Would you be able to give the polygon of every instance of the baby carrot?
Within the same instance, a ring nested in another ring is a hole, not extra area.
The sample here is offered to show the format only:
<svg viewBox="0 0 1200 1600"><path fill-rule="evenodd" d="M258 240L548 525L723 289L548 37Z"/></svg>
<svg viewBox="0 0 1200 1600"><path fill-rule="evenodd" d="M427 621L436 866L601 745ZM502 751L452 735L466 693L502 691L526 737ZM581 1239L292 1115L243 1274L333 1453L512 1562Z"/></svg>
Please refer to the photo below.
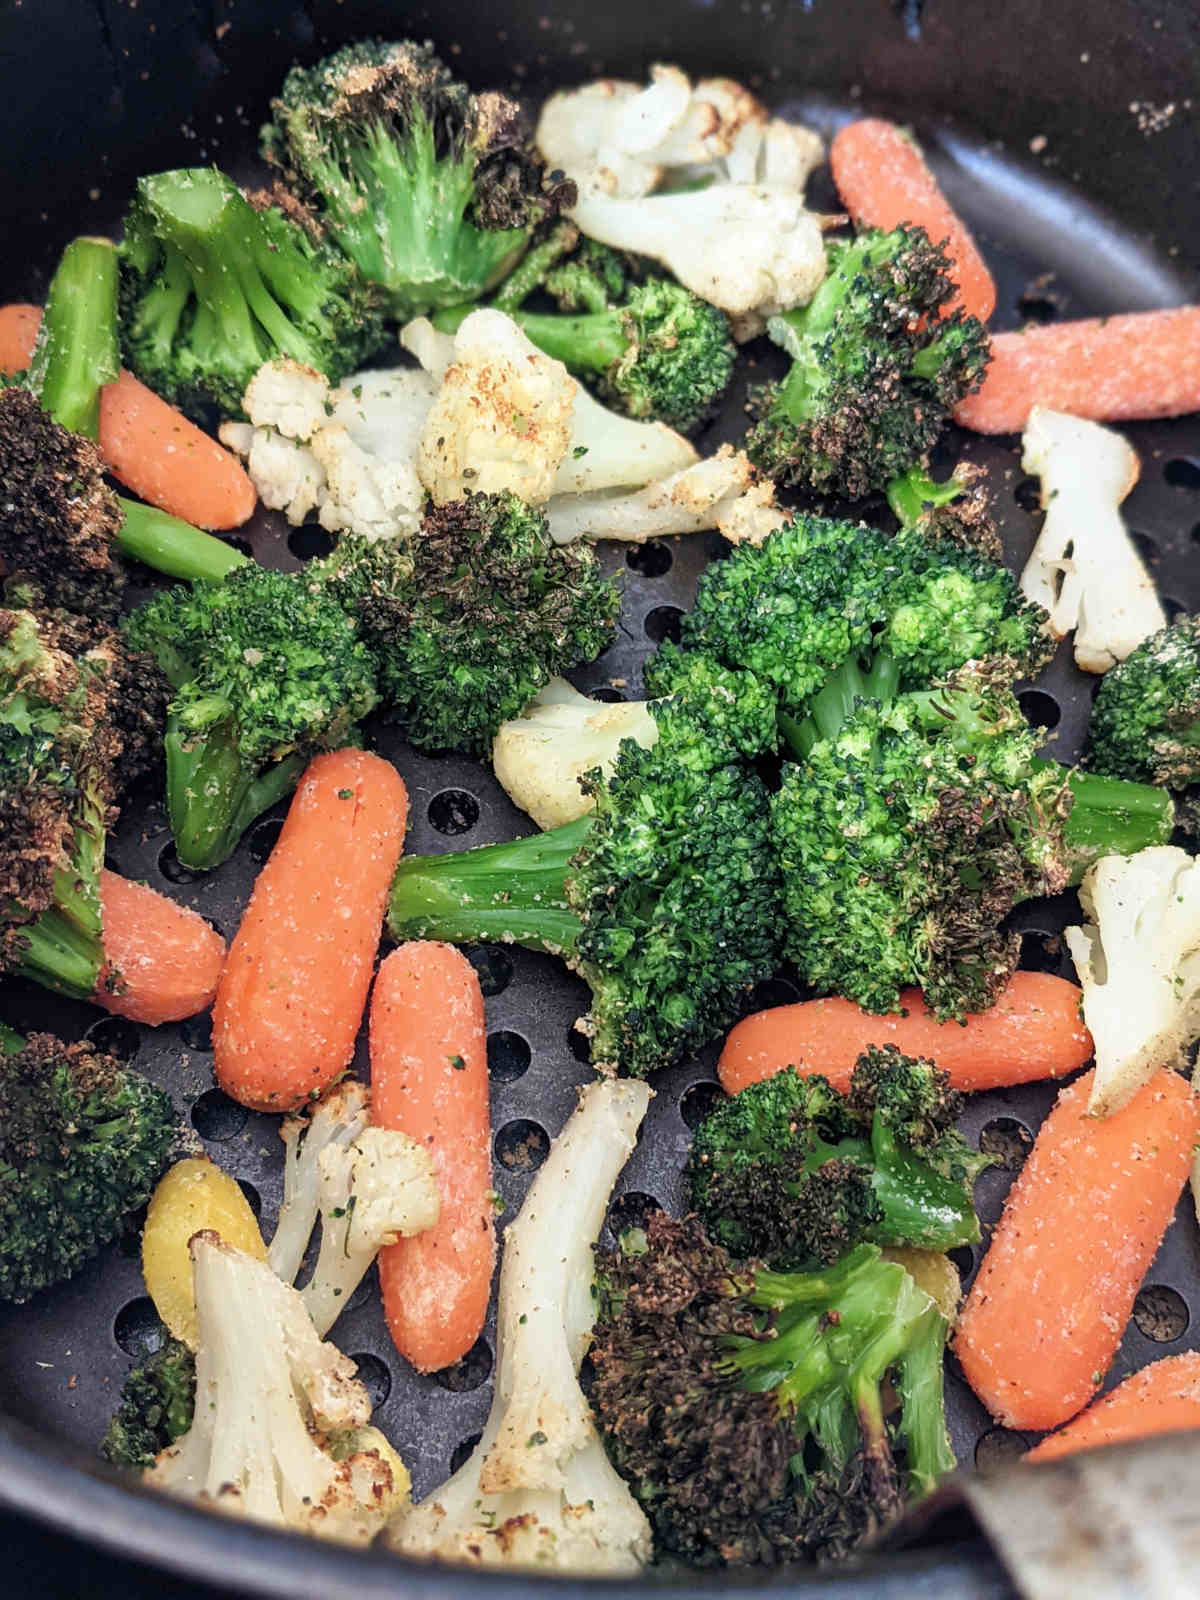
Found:
<svg viewBox="0 0 1200 1600"><path fill-rule="evenodd" d="M14 303L0 307L0 375L12 376L27 369L31 361L41 318L41 309L37 305Z"/></svg>
<svg viewBox="0 0 1200 1600"><path fill-rule="evenodd" d="M961 425L986 434L1021 432L1034 404L1100 422L1178 416L1200 410L1200 305L1051 324L992 336L992 359L981 389L961 402L954 417Z"/></svg>
<svg viewBox="0 0 1200 1600"><path fill-rule="evenodd" d="M1122 1108L1102 1121L1086 1115L1094 1071L1065 1088L1041 1129L1012 1191L959 1321L953 1345L969 1384L995 1418L1008 1427L1044 1430L1059 1426L1086 1405L1100 1386L1123 1335L1136 1293L1169 1223L1190 1168L1193 1147L1200 1136L1200 1101L1181 1076L1163 1069Z"/></svg>
<svg viewBox="0 0 1200 1600"><path fill-rule="evenodd" d="M1083 1450L1167 1433L1200 1428L1200 1352L1188 1352L1154 1362L1129 1377L1058 1432L1048 1436L1024 1457L1028 1461L1051 1460Z"/></svg>
<svg viewBox="0 0 1200 1600"><path fill-rule="evenodd" d="M906 1014L872 1015L844 998L819 999L776 1008L746 1017L731 1030L717 1066L721 1084L731 1094L792 1064L800 1073L822 1073L838 1090L847 1091L856 1059L870 1045L893 1044L909 1056L931 1059L948 1072L954 1087L964 1091L1001 1087L1066 1075L1084 1065L1092 1054L1092 1039L1079 1014L1080 989L1075 985L1050 974L1016 971L990 1010L959 1022L936 1022L917 989L905 990L901 1000Z"/></svg>
<svg viewBox="0 0 1200 1600"><path fill-rule="evenodd" d="M261 1110L287 1112L318 1096L350 1063L369 988L390 881L401 851L407 815L407 793L399 775L388 761L357 749L344 749L314 758L297 788L277 844L259 875L230 950L217 994L213 1030L214 1067L219 1085L239 1103Z"/></svg>
<svg viewBox="0 0 1200 1600"><path fill-rule="evenodd" d="M370 1013L372 1119L381 1126L405 1132L430 1148L441 1199L441 1216L432 1229L383 1248L378 1258L385 1315L397 1350L421 1372L451 1366L471 1349L484 1324L495 1257L484 1009L479 982L468 960L452 946L429 941L403 945L384 960L375 983Z"/></svg>
<svg viewBox="0 0 1200 1600"><path fill-rule="evenodd" d="M921 226L935 243L944 242L959 292L951 308L958 306L986 323L994 308L996 297L994 281L967 227L950 206L914 140L902 128L881 119L861 119L842 128L832 142L830 156L833 176L844 205L857 225L891 230L903 222Z"/></svg>
<svg viewBox="0 0 1200 1600"><path fill-rule="evenodd" d="M213 1002L226 953L223 939L202 916L154 890L104 869L100 875L100 897L103 921L103 945L107 960L92 998L107 1011L146 1024L155 1025L185 1019L207 1008ZM116 993L107 989L115 974L120 986Z"/></svg>

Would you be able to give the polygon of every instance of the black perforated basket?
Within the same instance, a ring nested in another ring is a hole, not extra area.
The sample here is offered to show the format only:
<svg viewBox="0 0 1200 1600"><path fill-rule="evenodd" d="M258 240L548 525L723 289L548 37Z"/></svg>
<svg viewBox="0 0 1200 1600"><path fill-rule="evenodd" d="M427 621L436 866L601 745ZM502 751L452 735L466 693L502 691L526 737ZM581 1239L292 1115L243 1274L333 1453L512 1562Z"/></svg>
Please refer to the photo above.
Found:
<svg viewBox="0 0 1200 1600"><path fill-rule="evenodd" d="M366 33L429 35L469 81L512 85L525 94L604 72L640 78L656 59L744 79L775 106L826 131L866 109L911 123L951 198L973 226L998 277L998 325L1173 304L1198 297L1200 139L1191 96L1200 80L1195 0L1013 1L757 0L527 6L451 3L439 8L318 0L306 6L245 0L6 0L0 11L0 71L8 161L2 299L39 298L59 247L75 232L112 229L138 171L215 160L246 176L267 99L289 64ZM224 1522L124 1488L95 1465L94 1452L126 1370L161 1334L141 1282L135 1236L62 1288L0 1315L0 1537L48 1592L60 1592L45 1530L174 1573L253 1595L513 1595L530 1587L484 1575L434 1574L385 1556L346 1553ZM510 1219L589 1071L572 1028L585 992L554 960L511 948L473 950L486 998L497 1184ZM246 1112L214 1088L206 1018L152 1031L12 982L0 990L0 1013L15 1026L89 1035L170 1089L212 1155L239 1178L269 1233L280 1197L282 1150L275 1119ZM389 1343L372 1275L338 1322L336 1342L359 1362L381 1425L410 1464L418 1497L456 1466L481 1429L489 1404L495 1320L456 1369L424 1378L408 1370ZM1200 605L1200 422L1191 419L1129 428L1144 469L1125 509L1170 613ZM676 629L706 562L723 554L715 534L602 552L625 583L619 644L575 682L608 698L639 696L644 658ZM412 797L408 851L425 853L501 840L531 829L482 765L416 754L382 722L370 740L401 769ZM179 867L161 807L149 799L128 810L112 842L111 865L192 905L230 936L280 822L259 821L230 862L206 877ZM655 1081L656 1097L611 1209L622 1221L677 1204L689 1131L716 1097L713 1050ZM1200 1346L1200 1239L1192 1216L1180 1215L1150 1272L1108 1383L1160 1355ZM1006 1587L986 1546L963 1525L943 1521L941 1539L852 1576L774 1580L848 1595L1001 1594ZM982 1177L976 1194L986 1233L1055 1089L1038 1085L972 1097L965 1130L1006 1147L1013 1162ZM1009 561L1022 563L1035 534L1033 485L1022 477L1017 442L954 434L938 453L982 462L998 495ZM1065 649L1020 701L1062 758L1077 755L1093 692ZM992 1426L951 1362L947 1385L952 1438L961 1463L994 1464L1031 1442ZM261 512L241 535L257 559L290 570L326 548L325 535ZM1024 965L1070 973L1058 934L1078 908L1066 896L1023 909ZM738 436L747 365L736 387L706 443ZM133 1572L99 1564L79 1592L136 1584ZM784 972L753 996L754 1008L796 998L797 984ZM979 1262L979 1247L957 1253L965 1285ZM55 1544L69 1572L85 1545ZM760 377L776 355L754 348Z"/></svg>

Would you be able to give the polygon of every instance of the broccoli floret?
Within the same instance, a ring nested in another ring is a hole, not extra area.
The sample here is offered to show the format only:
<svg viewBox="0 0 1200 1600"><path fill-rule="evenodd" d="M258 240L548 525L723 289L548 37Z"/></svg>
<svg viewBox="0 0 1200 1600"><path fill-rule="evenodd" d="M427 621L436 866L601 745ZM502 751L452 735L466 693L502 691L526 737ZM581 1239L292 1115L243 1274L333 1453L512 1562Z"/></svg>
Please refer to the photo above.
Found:
<svg viewBox="0 0 1200 1600"><path fill-rule="evenodd" d="M656 420L685 433L694 432L710 419L732 379L736 352L727 315L655 269L635 278L627 274L622 256L593 244L588 253L549 270L539 285L559 302L560 314L520 310L521 301L536 285L519 267L524 293L517 299L508 280L496 302L544 353L563 362L574 375L589 380L602 401L634 418ZM460 307L434 317L435 327L453 333L470 308Z"/></svg>
<svg viewBox="0 0 1200 1600"><path fill-rule="evenodd" d="M308 582L303 574L284 574L248 564L217 583L199 583L162 592L129 616L124 626L128 642L155 658L173 688L165 742L168 813L179 859L192 868L209 869L226 859L251 821L293 788L312 752L345 744L378 699L374 662L353 621L333 597Z"/></svg>
<svg viewBox="0 0 1200 1600"><path fill-rule="evenodd" d="M1088 765L1096 771L1115 777L1181 788L1200 782L1200 617L1185 617L1150 637L1102 677L1089 728Z"/></svg>
<svg viewBox="0 0 1200 1600"><path fill-rule="evenodd" d="M596 1374L590 1399L611 1459L652 1521L658 1550L704 1566L840 1558L885 1531L902 1513L907 1498L926 1494L955 1463L946 1432L942 1380L946 1319L903 1268L864 1243L823 1273L778 1273L736 1262L708 1237L697 1218L676 1221L656 1212L636 1246L597 1254L599 1313L591 1355ZM885 1417L884 1384L892 1378L900 1405Z"/></svg>
<svg viewBox="0 0 1200 1600"><path fill-rule="evenodd" d="M769 332L794 361L783 383L760 386L751 393L750 406L757 419L746 447L754 462L782 483L858 498L880 489L926 457L956 403L981 385L989 357L988 335L978 320L959 311L941 314L956 292L946 251L917 227L901 226L889 232L870 230L828 246L828 274L808 304L770 319Z"/></svg>
<svg viewBox="0 0 1200 1600"><path fill-rule="evenodd" d="M994 520L983 468L961 461L949 478L941 482L934 481L922 466L916 466L888 484L886 492L889 505L903 527L912 529L930 539L948 541L997 563L1003 560L1002 538Z"/></svg>
<svg viewBox="0 0 1200 1600"><path fill-rule="evenodd" d="M191 1350L180 1341L170 1337L140 1365L130 1370L122 1387L119 1402L99 1448L103 1458L115 1466L137 1469L149 1467L157 1456L190 1428L193 1419L195 1388L195 1359Z"/></svg>
<svg viewBox="0 0 1200 1600"><path fill-rule="evenodd" d="M544 514L507 492L494 495L474 494L429 510L416 537L407 545L344 537L328 562L308 568L309 581L325 586L357 618L363 636L377 660L383 699L403 718L410 741L419 747L485 754L500 724L519 713L552 676L595 658L612 643L620 597L616 586L602 574L592 551L582 546L557 547L550 538Z"/></svg>
<svg viewBox="0 0 1200 1600"><path fill-rule="evenodd" d="M545 171L515 101L497 92L475 95L453 78L428 45L368 39L348 46L310 68L293 67L272 107L273 121L262 130L263 151L314 206L326 231L369 281L382 287L392 313L402 320L478 298L510 272L523 253L535 229L575 201L575 185Z"/></svg>
<svg viewBox="0 0 1200 1600"><path fill-rule="evenodd" d="M889 662L890 681L906 689L920 687L973 661L985 660L1011 678L1036 674L1054 652L1044 610L1025 601L1011 573L984 556L910 529L891 537L864 525L799 515L757 545L740 545L727 560L711 565L701 578L694 609L684 618L681 641L686 649L709 654L729 667L747 670L778 690L784 713L800 718L835 668L852 661Z"/></svg>
<svg viewBox="0 0 1200 1600"><path fill-rule="evenodd" d="M777 1269L790 1270L832 1263L862 1241L945 1251L980 1238L970 1185L992 1158L975 1154L950 1127L961 1101L948 1090L948 1079L929 1062L910 1060L890 1047L864 1053L856 1067L849 1096L842 1097L820 1076L802 1076L790 1068L745 1089L715 1110L696 1130L688 1171L692 1201L715 1241L739 1255L760 1257Z"/></svg>
<svg viewBox="0 0 1200 1600"><path fill-rule="evenodd" d="M0 1055L0 1300L22 1303L39 1290L69 1278L119 1232L124 1219L147 1201L179 1132L170 1098L159 1088L85 1042L67 1044L48 1034L33 1034L19 1053Z"/></svg>
<svg viewBox="0 0 1200 1600"><path fill-rule="evenodd" d="M843 671L814 702L812 716L788 733L803 764L787 766L771 808L784 882L787 950L811 984L877 1011L897 1010L904 985L919 985L939 1018L987 1009L1017 963L1019 936L1003 927L1006 914L1023 900L1063 890L1102 854L1130 854L1170 837L1174 810L1165 791L1080 774L1034 757L1038 741L1008 689L969 672L934 689L890 697L876 685L866 696L845 687Z"/></svg>
<svg viewBox="0 0 1200 1600"><path fill-rule="evenodd" d="M140 179L132 208L126 218L121 285L122 344L128 363L156 392L203 421L213 405L226 416L241 416L245 388L264 361L288 356L323 373L334 383L363 364L385 341L385 327L377 297L347 260L271 204L257 211L231 180L214 168L178 169Z"/></svg>
<svg viewBox="0 0 1200 1600"><path fill-rule="evenodd" d="M591 1009L580 1026L591 1038L593 1064L641 1076L684 1057L725 1030L749 987L772 973L778 959L778 877L766 818L767 797L759 778L738 765L696 774L660 745L648 750L629 742L623 746L611 777L586 780L597 804L594 813L532 838L434 858L409 858L399 866L390 901L389 926L395 939L505 940L564 955L592 987Z"/></svg>

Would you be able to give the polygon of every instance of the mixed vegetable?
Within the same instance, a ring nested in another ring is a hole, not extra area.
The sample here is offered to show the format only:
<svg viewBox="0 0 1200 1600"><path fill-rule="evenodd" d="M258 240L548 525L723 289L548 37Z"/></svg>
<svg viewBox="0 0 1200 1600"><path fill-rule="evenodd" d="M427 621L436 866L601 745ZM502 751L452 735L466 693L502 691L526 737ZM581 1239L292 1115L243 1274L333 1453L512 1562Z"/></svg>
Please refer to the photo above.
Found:
<svg viewBox="0 0 1200 1600"><path fill-rule="evenodd" d="M19 1303L71 1276L144 1215L141 1266L166 1337L127 1378L101 1452L164 1491L318 1537L455 1561L627 1576L667 1559L701 1567L839 1559L881 1538L954 1467L941 1383L948 1340L975 1395L1005 1427L1050 1433L1029 1459L1200 1423L1198 1358L1170 1357L1097 1398L1200 1143L1200 1100L1179 1069L1200 1032L1200 875L1176 836L1176 800L1200 780L1200 638L1195 617L1170 621L1120 513L1140 464L1108 422L1197 410L1197 308L990 336L995 291L985 261L905 130L868 118L844 126L828 153L848 220L809 212L803 190L823 146L734 83L656 66L647 85L606 81L553 95L534 130L507 95L470 90L424 45L369 40L288 75L261 136L270 182L248 193L215 168L141 178L118 245L84 237L67 246L43 306L0 307L0 970L153 1027L211 1009L215 1081L235 1102L282 1117L284 1203L268 1241L238 1184L188 1142L169 1093L90 1045L0 1027L0 1299ZM595 1071L497 1247L483 990L459 943L509 941L561 959L591 990L579 1030ZM327 1338L373 1264L395 1349L419 1373L442 1372L472 1351L501 1256L492 1412L467 1458L420 1504L351 1361ZM644 670L645 699L604 705L568 681L613 643L622 597L591 544L718 530L731 547ZM538 831L473 850L403 858L409 795L396 765L364 747L374 714L394 719L415 749L483 758ZM179 863L213 872L270 807L288 810L234 935L104 866L107 830L151 781L161 786ZM661 1071L718 1042L721 1098L691 1131L684 1216L656 1212L601 1246L601 1226ZM963 1308L949 1251L981 1241L972 1185L999 1158L958 1131L966 1093L1078 1074L1062 1089L1016 1181ZM942 479L930 460L949 418L982 432L1020 432L1046 517L1023 574L1007 570L984 483L965 462ZM1082 766L1047 759L1016 698L1069 634L1076 664L1101 677ZM1082 918L1065 936L1079 981L1019 970L1015 907L1077 886ZM315 515L333 548L295 573L268 570L225 539L263 502L298 525ZM766 335L791 361L781 379L751 387L744 447L701 454L704 427L731 395L738 346ZM786 965L812 997L746 1017L751 990ZM348 1074L366 1020L370 1085Z"/></svg>

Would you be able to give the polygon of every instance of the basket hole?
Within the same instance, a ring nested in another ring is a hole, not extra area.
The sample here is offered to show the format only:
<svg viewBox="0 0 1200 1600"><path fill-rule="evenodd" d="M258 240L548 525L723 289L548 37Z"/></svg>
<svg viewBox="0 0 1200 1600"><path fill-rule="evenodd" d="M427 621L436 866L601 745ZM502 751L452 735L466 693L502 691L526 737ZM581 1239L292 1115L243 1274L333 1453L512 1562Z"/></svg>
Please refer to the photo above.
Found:
<svg viewBox="0 0 1200 1600"><path fill-rule="evenodd" d="M647 578L658 578L669 572L673 564L673 555L669 547L658 541L653 540L634 546L625 553L626 564L632 570Z"/></svg>
<svg viewBox="0 0 1200 1600"><path fill-rule="evenodd" d="M462 1439L455 1447L450 1457L449 1470L452 1476L463 1466L473 1453L481 1438L481 1433L477 1432Z"/></svg>
<svg viewBox="0 0 1200 1600"><path fill-rule="evenodd" d="M1200 543L1200 521L1199 523L1194 524L1191 530L1191 538L1193 542Z"/></svg>
<svg viewBox="0 0 1200 1600"><path fill-rule="evenodd" d="M212 1013L205 1011L185 1020L181 1025L180 1032L182 1040L186 1047L197 1052L210 1052L212 1048Z"/></svg>
<svg viewBox="0 0 1200 1600"><path fill-rule="evenodd" d="M1174 622L1179 616L1186 616L1190 614L1190 608L1182 600L1169 596L1162 596L1161 601L1168 622Z"/></svg>
<svg viewBox="0 0 1200 1600"><path fill-rule="evenodd" d="M1025 1436L1001 1427L994 1427L985 1432L977 1442L975 1449L975 1465L980 1472L997 1471L1018 1460L1029 1450L1029 1443Z"/></svg>
<svg viewBox="0 0 1200 1600"><path fill-rule="evenodd" d="M87 1031L86 1037L95 1048L122 1061L132 1061L136 1056L141 1043L141 1030L136 1023L124 1018L114 1016L105 1018L91 1026Z"/></svg>
<svg viewBox="0 0 1200 1600"><path fill-rule="evenodd" d="M578 1378L580 1387L586 1398L590 1398L590 1394L595 1382L596 1374L595 1364L589 1351L584 1357L581 1363Z"/></svg>
<svg viewBox="0 0 1200 1600"><path fill-rule="evenodd" d="M521 1078L529 1068L532 1052L529 1043L518 1033L505 1030L490 1034L487 1039L487 1060L489 1075L494 1082L509 1083Z"/></svg>
<svg viewBox="0 0 1200 1600"><path fill-rule="evenodd" d="M176 885L186 885L199 881L203 874L184 865L179 860L174 842L170 841L159 853L157 865L159 872L169 882Z"/></svg>
<svg viewBox="0 0 1200 1600"><path fill-rule="evenodd" d="M999 1117L991 1120L985 1124L980 1133L979 1146L981 1152L998 1157L1001 1167L1005 1170L1013 1172L1019 1171L1024 1162L1033 1143L1033 1134L1021 1123L1012 1117Z"/></svg>
<svg viewBox="0 0 1200 1600"><path fill-rule="evenodd" d="M1024 970L1041 972L1061 976L1068 959L1066 948L1061 933L1030 929L1021 935L1021 948L1020 965Z"/></svg>
<svg viewBox="0 0 1200 1600"><path fill-rule="evenodd" d="M129 1302L118 1311L114 1321L113 1332L116 1342L123 1352L138 1361L144 1360L164 1347L169 1337L168 1329L159 1317L152 1301L148 1296L141 1296Z"/></svg>
<svg viewBox="0 0 1200 1600"><path fill-rule="evenodd" d="M491 1374L493 1366L492 1350L484 1338L480 1337L466 1354L457 1363L434 1372L433 1377L440 1387L452 1393L461 1393L475 1390L487 1381Z"/></svg>
<svg viewBox="0 0 1200 1600"><path fill-rule="evenodd" d="M644 622L644 630L646 635L652 642L661 644L665 641L678 642L681 634L683 612L679 607L664 605L655 608L648 613Z"/></svg>
<svg viewBox="0 0 1200 1600"><path fill-rule="evenodd" d="M391 1392L392 1378L387 1364L375 1354L368 1352L352 1354L350 1358L357 1366L357 1377L367 1391L372 1411L377 1409L386 1402Z"/></svg>
<svg viewBox="0 0 1200 1600"><path fill-rule="evenodd" d="M478 978L482 995L487 999L502 994L512 981L514 969L511 957L502 947L488 944L479 944L464 951Z"/></svg>
<svg viewBox="0 0 1200 1600"><path fill-rule="evenodd" d="M1158 543L1150 535L1137 531L1132 531L1130 536L1144 563L1148 566L1156 564L1160 554Z"/></svg>
<svg viewBox="0 0 1200 1600"><path fill-rule="evenodd" d="M620 690L610 685L605 685L588 691L590 698L605 703L621 703L625 701L626 697Z"/></svg>
<svg viewBox="0 0 1200 1600"><path fill-rule="evenodd" d="M974 1269L975 1261L975 1252L969 1245L963 1245L947 1252L948 1258L953 1264L958 1272L961 1283L965 1284Z"/></svg>
<svg viewBox="0 0 1200 1600"><path fill-rule="evenodd" d="M1144 1287L1138 1294L1134 1302L1133 1317L1138 1328L1147 1339L1160 1343L1169 1343L1179 1338L1186 1332L1189 1322L1189 1315L1186 1303L1178 1292L1168 1286L1153 1285Z"/></svg>
<svg viewBox="0 0 1200 1600"><path fill-rule="evenodd" d="M1061 312L1056 302L1045 296L1025 294L1017 298L1016 309L1018 314L1024 322L1044 325L1056 320Z"/></svg>
<svg viewBox="0 0 1200 1600"><path fill-rule="evenodd" d="M758 982L749 990L744 1004L746 1015L794 1003L800 999L800 992L797 986L786 979L773 978Z"/></svg>
<svg viewBox="0 0 1200 1600"><path fill-rule="evenodd" d="M1163 470L1164 481L1170 486L1194 491L1200 488L1200 461L1184 457L1177 457L1166 461Z"/></svg>
<svg viewBox="0 0 1200 1600"><path fill-rule="evenodd" d="M498 1161L509 1171L527 1174L537 1170L545 1160L550 1148L550 1139L545 1129L531 1119L516 1119L502 1126L495 1138L495 1151Z"/></svg>
<svg viewBox="0 0 1200 1600"><path fill-rule="evenodd" d="M584 1064L590 1064L592 1053L591 1041L590 1037L573 1024L567 1035L567 1045L570 1053L575 1060Z"/></svg>
<svg viewBox="0 0 1200 1600"><path fill-rule="evenodd" d="M283 826L283 818L273 818L260 823L254 828L250 836L248 851L253 860L260 864L265 863L272 853L279 839Z"/></svg>
<svg viewBox="0 0 1200 1600"><path fill-rule="evenodd" d="M653 1214L663 1209L659 1201L648 1193L637 1191L629 1191L617 1197L610 1206L608 1216L609 1226L614 1235L618 1237L627 1230L633 1228L644 1229Z"/></svg>
<svg viewBox="0 0 1200 1600"><path fill-rule="evenodd" d="M328 555L333 549L335 541L334 536L317 524L309 524L297 528L290 533L287 540L289 550L299 560L305 562Z"/></svg>
<svg viewBox="0 0 1200 1600"><path fill-rule="evenodd" d="M255 558L251 542L244 537L236 536L222 536L224 543L244 556L248 559Z"/></svg>
<svg viewBox="0 0 1200 1600"><path fill-rule="evenodd" d="M728 1098L718 1082L702 1081L691 1085L684 1093L680 1101L680 1112L682 1119L689 1130L695 1131L706 1118Z"/></svg>
<svg viewBox="0 0 1200 1600"><path fill-rule="evenodd" d="M258 1189L246 1179L237 1179L238 1184L256 1220L261 1219L262 1207L262 1200Z"/></svg>
<svg viewBox="0 0 1200 1600"><path fill-rule="evenodd" d="M733 552L734 544L717 530L713 529L708 531L704 536L704 553L710 562L727 559Z"/></svg>
<svg viewBox="0 0 1200 1600"><path fill-rule="evenodd" d="M196 1131L203 1139L213 1142L222 1142L233 1138L243 1131L248 1121L248 1111L217 1087L200 1095L191 1108L191 1120Z"/></svg>
<svg viewBox="0 0 1200 1600"><path fill-rule="evenodd" d="M1013 491L1013 497L1019 508L1033 515L1041 509L1039 480L1035 477L1026 477L1016 484Z"/></svg>
<svg viewBox="0 0 1200 1600"><path fill-rule="evenodd" d="M1032 727L1049 731L1057 726L1061 717L1061 710L1057 701L1053 695L1042 689L1027 689L1018 694L1018 702L1025 717Z"/></svg>
<svg viewBox="0 0 1200 1600"><path fill-rule="evenodd" d="M434 796L428 806L428 818L433 827L443 835L456 836L469 832L479 820L480 808L478 800L468 792L460 789L447 789Z"/></svg>

